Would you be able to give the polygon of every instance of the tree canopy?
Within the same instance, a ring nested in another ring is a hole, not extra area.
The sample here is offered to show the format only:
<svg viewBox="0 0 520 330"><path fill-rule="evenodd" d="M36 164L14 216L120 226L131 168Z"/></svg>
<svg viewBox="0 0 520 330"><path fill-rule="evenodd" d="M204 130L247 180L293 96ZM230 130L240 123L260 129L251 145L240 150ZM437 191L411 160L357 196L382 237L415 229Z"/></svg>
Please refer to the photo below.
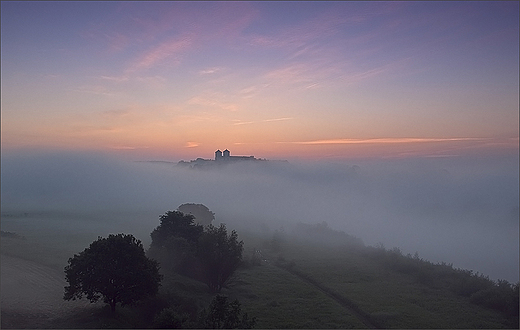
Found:
<svg viewBox="0 0 520 330"><path fill-rule="evenodd" d="M161 224L151 232L152 241L148 253L161 262L163 269L169 269L184 275L206 282L210 290L218 293L242 261L243 242L238 240L238 234L234 230L228 235L226 227L223 223L218 227L211 225L203 226L195 223L193 215L187 215L179 211L169 211L160 217Z"/></svg>
<svg viewBox="0 0 520 330"><path fill-rule="evenodd" d="M181 213L193 215L196 223L203 225L210 225L215 218L215 214L211 211L203 204L186 203L178 206L178 211L183 212Z"/></svg>
<svg viewBox="0 0 520 330"><path fill-rule="evenodd" d="M148 253L161 262L163 269L168 269L207 283L210 290L214 292L219 292L223 286L237 268L242 260L242 254L244 242L238 240L238 234L234 230L228 235L226 227L223 223L218 227L211 225L203 226L195 223L193 215L183 213L179 211L169 211L160 217L161 222L158 227L154 229L150 235L152 239Z"/></svg>
<svg viewBox="0 0 520 330"><path fill-rule="evenodd" d="M102 298L104 302L110 305L113 312L117 303L124 305L132 304L148 296L157 294L161 279L158 263L154 260L147 258L141 242L131 235L119 234L115 235L111 234L106 238L99 237L86 249L68 260L68 264L65 268L66 280L69 285L65 287L64 300L71 300L80 299L85 295L91 302L95 302Z"/></svg>
<svg viewBox="0 0 520 330"><path fill-rule="evenodd" d="M234 229L228 237L226 226L222 224L218 227L211 225L207 226L199 240L198 249L198 254L203 267L205 280L211 291L219 292L223 286L239 265L242 260L243 245L243 241L238 241L238 234Z"/></svg>
<svg viewBox="0 0 520 330"><path fill-rule="evenodd" d="M185 239L191 243L196 243L203 230L203 226L195 224L194 217L193 215L185 214L179 211L167 211L165 214L160 216L160 225L152 231L151 236L152 240L151 247L165 247L168 243L169 238L174 237L180 237Z"/></svg>
<svg viewBox="0 0 520 330"><path fill-rule="evenodd" d="M186 215L179 211L167 211L165 214L160 216L160 225L152 231L151 236L152 240L148 254L161 262L163 268L171 269L186 275L193 275L198 267L196 257L198 240L203 231L203 226L195 223L193 215Z"/></svg>

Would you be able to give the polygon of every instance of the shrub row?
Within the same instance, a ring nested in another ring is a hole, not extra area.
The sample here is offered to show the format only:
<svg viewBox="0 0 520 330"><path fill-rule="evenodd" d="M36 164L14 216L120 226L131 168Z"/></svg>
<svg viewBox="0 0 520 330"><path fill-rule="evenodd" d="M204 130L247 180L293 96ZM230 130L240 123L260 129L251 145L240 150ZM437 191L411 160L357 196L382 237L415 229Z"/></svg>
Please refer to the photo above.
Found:
<svg viewBox="0 0 520 330"><path fill-rule="evenodd" d="M367 253L370 258L379 260L388 267L398 272L411 275L420 283L432 288L445 288L460 296L469 297L472 303L501 312L511 321L511 326L518 328L519 320L519 283L512 284L504 280L493 281L488 276L468 270L458 268L454 268L452 264L441 263L435 264L429 261L419 258L418 254L412 255L403 255L399 248L386 249L381 245L374 247L367 247Z"/></svg>

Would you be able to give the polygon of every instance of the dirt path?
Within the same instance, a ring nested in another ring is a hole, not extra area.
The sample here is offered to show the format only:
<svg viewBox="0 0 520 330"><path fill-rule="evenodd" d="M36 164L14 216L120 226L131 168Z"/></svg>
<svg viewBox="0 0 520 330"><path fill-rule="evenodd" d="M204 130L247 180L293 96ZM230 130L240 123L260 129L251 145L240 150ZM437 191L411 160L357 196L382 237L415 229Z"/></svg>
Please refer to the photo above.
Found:
<svg viewBox="0 0 520 330"><path fill-rule="evenodd" d="M66 316L73 312L92 308L87 300L67 301L62 300L65 284L64 273L44 265L18 258L5 255L1 255L1 328L52 328L53 320Z"/></svg>
<svg viewBox="0 0 520 330"><path fill-rule="evenodd" d="M333 299L354 315L364 324L371 329L378 329L382 328L366 313L362 310L354 303L348 299L338 294L332 290L324 286L320 283L313 279L309 276L289 266L277 263L272 263L275 265L283 269L296 276L315 287Z"/></svg>

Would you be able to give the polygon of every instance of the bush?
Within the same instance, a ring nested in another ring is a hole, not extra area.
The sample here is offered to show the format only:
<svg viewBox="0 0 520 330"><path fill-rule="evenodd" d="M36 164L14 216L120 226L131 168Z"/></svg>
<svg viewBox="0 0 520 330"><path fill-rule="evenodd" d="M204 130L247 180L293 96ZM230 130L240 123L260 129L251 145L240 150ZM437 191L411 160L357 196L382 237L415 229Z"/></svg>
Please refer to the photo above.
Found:
<svg viewBox="0 0 520 330"><path fill-rule="evenodd" d="M176 307L169 307L171 308L166 308L161 311L155 318L153 322L153 327L163 329L171 329L186 328L186 326L189 322L190 316L189 314L181 311Z"/></svg>
<svg viewBox="0 0 520 330"><path fill-rule="evenodd" d="M496 285L476 292L470 296L471 302L479 305L499 311L503 313L510 318L514 320L516 319L516 327L518 327L519 305L519 297L518 284L513 285L507 282L508 281L499 280Z"/></svg>
<svg viewBox="0 0 520 330"><path fill-rule="evenodd" d="M237 328L246 329L252 329L256 323L256 318L250 318L246 312L241 317L241 309L239 300L234 300L233 302L229 303L226 296L217 295L209 305L208 310L204 309L200 315L200 324L203 328L224 329L233 329Z"/></svg>

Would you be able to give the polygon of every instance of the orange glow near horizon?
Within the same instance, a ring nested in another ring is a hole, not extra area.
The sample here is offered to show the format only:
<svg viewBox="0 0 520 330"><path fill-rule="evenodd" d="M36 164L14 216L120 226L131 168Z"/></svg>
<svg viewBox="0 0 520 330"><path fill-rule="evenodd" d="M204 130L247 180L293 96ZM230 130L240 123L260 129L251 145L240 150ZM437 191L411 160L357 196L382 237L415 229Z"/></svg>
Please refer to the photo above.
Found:
<svg viewBox="0 0 520 330"><path fill-rule="evenodd" d="M292 158L315 159L366 157L451 157L469 152L518 149L519 119L518 104L518 2L441 2L437 4L416 2L290 2L282 5L276 2L166 2L162 3L130 2L8 2L2 2L2 96L1 149L34 148L73 150L92 150L136 158L172 159L211 158L216 148L227 148L236 154L278 159ZM376 8L377 15L365 15Z"/></svg>
<svg viewBox="0 0 520 330"><path fill-rule="evenodd" d="M210 123L198 124L195 129L174 125L170 126L164 123L143 122L139 125L131 125L119 128L105 128L86 127L82 129L34 129L34 134L40 136L36 141L33 136L21 134L2 134L2 149L31 148L78 150L92 150L142 159L150 158L166 160L186 160L198 158L212 158L216 149L228 149L235 155L252 155L258 158L277 159L330 159L367 158L452 157L470 153L488 153L496 151L512 153L518 153L519 138L489 138L469 137L430 138L414 137L396 138L296 140L304 136L296 129L280 132L280 124L290 119L279 119L256 125L250 123L221 125L214 127Z"/></svg>

